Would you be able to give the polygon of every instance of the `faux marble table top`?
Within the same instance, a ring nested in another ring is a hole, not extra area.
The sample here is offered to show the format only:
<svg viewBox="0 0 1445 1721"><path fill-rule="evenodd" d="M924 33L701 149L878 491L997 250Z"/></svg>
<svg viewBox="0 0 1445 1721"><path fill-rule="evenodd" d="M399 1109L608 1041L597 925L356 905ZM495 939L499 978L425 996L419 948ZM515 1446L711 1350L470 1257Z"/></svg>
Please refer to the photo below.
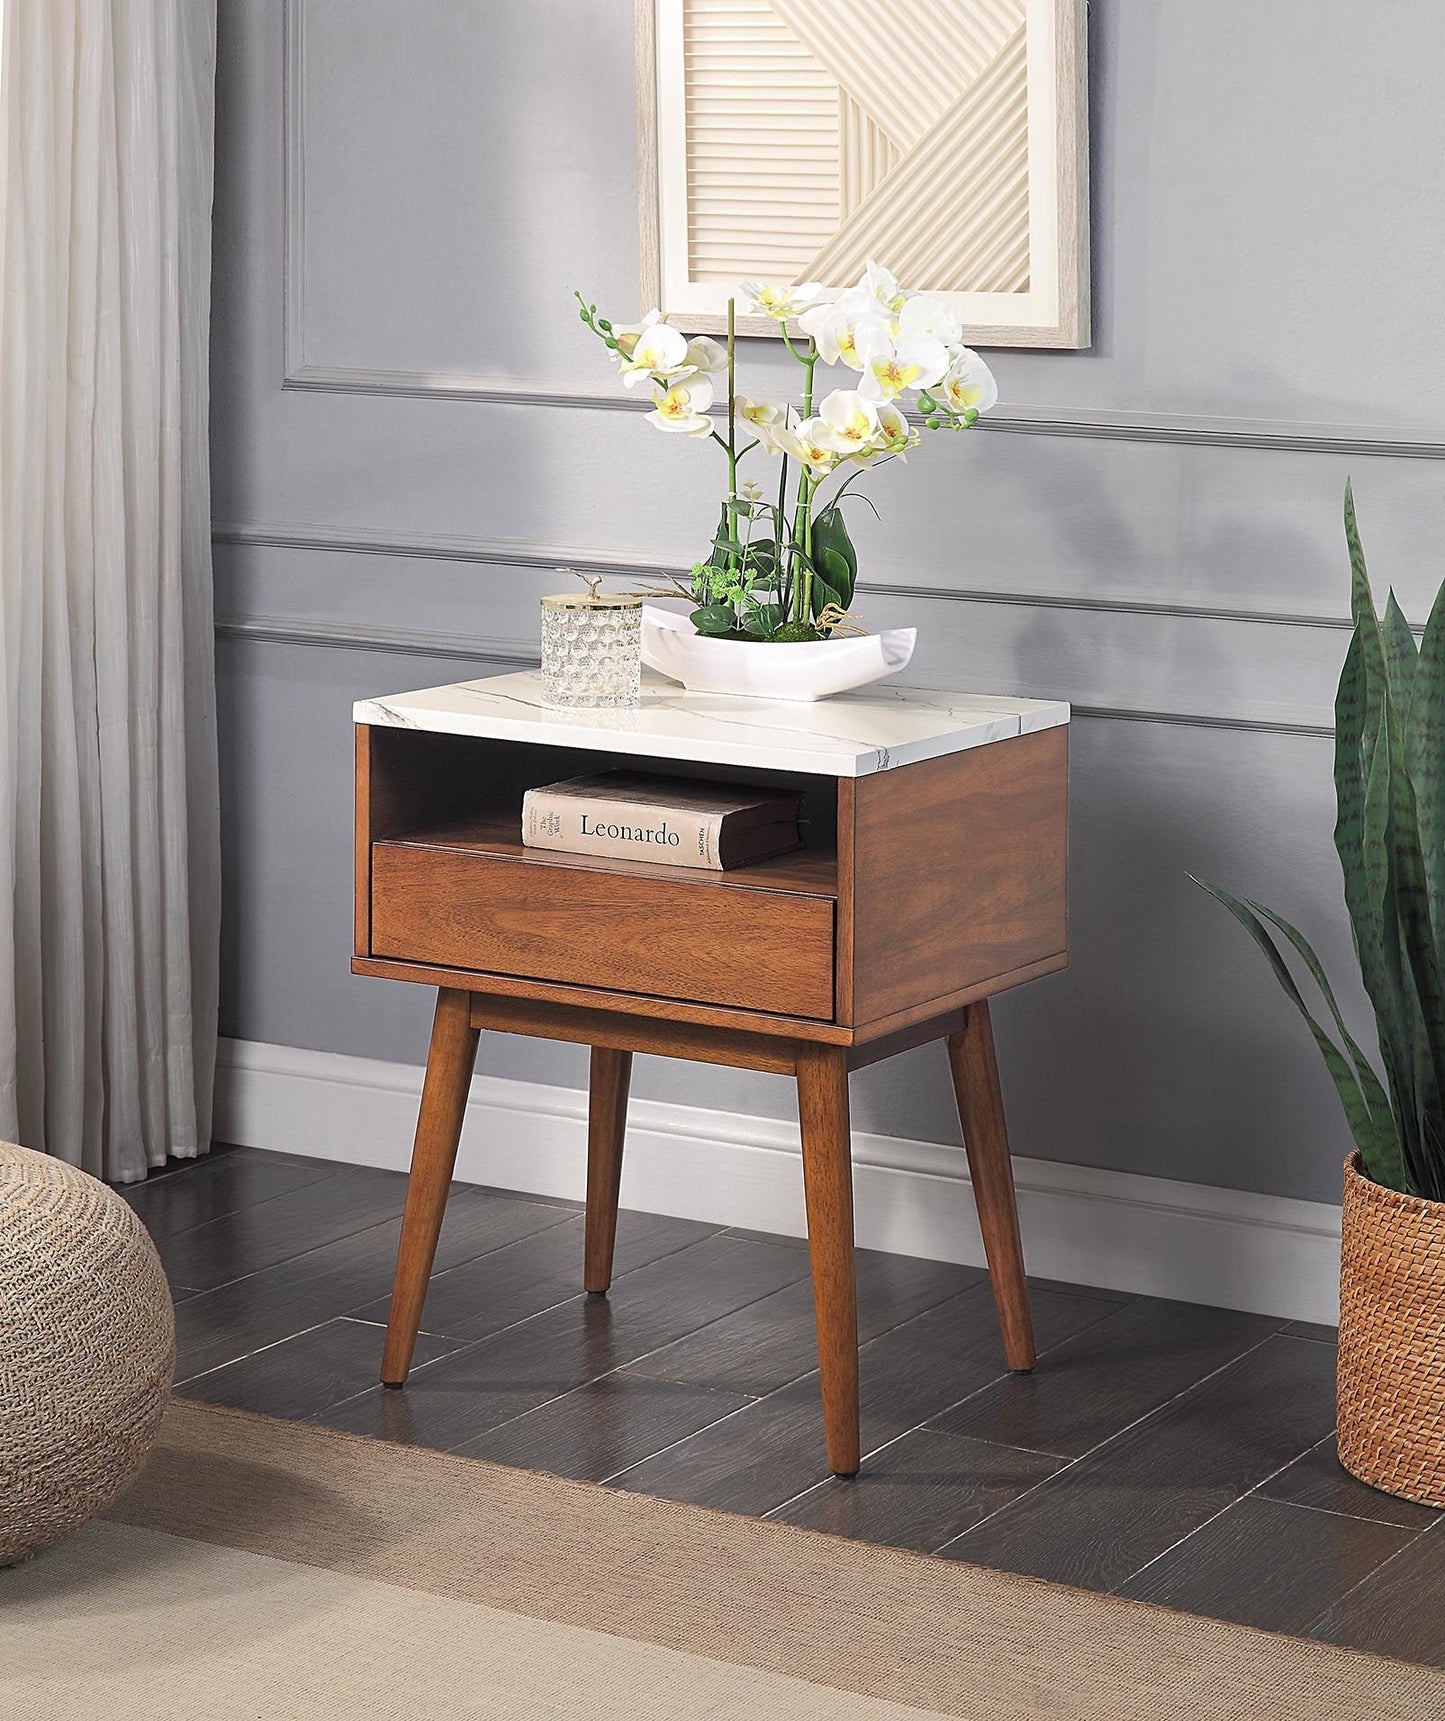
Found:
<svg viewBox="0 0 1445 1721"><path fill-rule="evenodd" d="M560 745L648 757L767 768L853 778L1069 722L1067 703L878 684L811 704L687 692L679 685L645 671L641 707L632 709L556 708L543 704L540 672L526 671L357 702L355 722L489 738Z"/></svg>

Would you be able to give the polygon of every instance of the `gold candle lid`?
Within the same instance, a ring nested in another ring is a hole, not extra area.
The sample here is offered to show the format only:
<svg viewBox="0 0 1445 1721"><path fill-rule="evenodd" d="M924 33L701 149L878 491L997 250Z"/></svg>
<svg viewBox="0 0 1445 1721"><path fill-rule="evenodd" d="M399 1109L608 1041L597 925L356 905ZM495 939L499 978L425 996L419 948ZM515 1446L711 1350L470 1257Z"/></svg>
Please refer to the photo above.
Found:
<svg viewBox="0 0 1445 1721"><path fill-rule="evenodd" d="M641 595L625 593L605 593L599 590L603 576L583 574L580 570L565 568L556 571L573 574L584 582L588 589L585 593L571 592L543 595L540 601L544 607L556 609L599 610L625 610L640 609L642 602Z"/></svg>

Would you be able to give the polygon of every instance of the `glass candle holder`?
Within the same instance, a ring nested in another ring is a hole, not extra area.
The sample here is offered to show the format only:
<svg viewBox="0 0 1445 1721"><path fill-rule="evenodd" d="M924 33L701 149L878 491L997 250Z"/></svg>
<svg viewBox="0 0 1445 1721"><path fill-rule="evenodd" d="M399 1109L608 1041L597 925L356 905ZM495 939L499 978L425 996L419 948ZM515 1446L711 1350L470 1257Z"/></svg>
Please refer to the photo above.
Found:
<svg viewBox="0 0 1445 1721"><path fill-rule="evenodd" d="M543 702L555 707L638 707L641 699L641 598L590 591L541 597L541 645Z"/></svg>

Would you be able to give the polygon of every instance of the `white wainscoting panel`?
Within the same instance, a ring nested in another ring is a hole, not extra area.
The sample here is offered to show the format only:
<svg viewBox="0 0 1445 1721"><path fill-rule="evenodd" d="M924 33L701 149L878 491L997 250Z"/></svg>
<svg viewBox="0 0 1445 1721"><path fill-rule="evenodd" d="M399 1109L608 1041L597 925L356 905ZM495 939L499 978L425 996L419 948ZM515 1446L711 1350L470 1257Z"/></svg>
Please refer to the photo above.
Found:
<svg viewBox="0 0 1445 1721"><path fill-rule="evenodd" d="M1338 1310L1339 1209L1334 1206L1064 1163L1019 1158L1016 1171L1025 1252L1031 1273L1103 1288L1182 1299L1298 1319L1334 1323ZM220 1141L361 1165L406 1169L423 1073L416 1067L277 1045L223 1039L218 1066L215 1135ZM622 1198L625 1207L796 1236L805 1232L797 1129L777 1120L634 1098L630 1110ZM976 1265L984 1260L962 1148L854 1132L857 1233L859 1246ZM479 1075L474 1081L456 1170L459 1180L576 1201L584 1196L586 1094L574 1089Z"/></svg>

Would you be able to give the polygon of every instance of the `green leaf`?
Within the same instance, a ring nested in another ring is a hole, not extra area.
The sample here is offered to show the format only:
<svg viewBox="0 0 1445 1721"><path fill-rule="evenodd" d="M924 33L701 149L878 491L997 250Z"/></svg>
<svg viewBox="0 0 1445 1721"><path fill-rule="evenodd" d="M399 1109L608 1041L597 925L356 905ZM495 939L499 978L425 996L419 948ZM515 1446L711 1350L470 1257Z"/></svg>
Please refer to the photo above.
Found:
<svg viewBox="0 0 1445 1721"><path fill-rule="evenodd" d="M1353 1137L1363 1156L1372 1157L1375 1145L1375 1126L1364 1096L1348 1061L1309 1010L1280 953L1259 919L1248 906L1222 889L1190 875L1192 880L1222 903L1246 930L1264 954L1280 984L1307 1024L1320 1050L1329 1073L1334 1081Z"/></svg>
<svg viewBox="0 0 1445 1721"><path fill-rule="evenodd" d="M833 600L846 610L852 602L857 572L857 557L841 509L835 504L831 504L818 513L813 522L811 542L815 567L821 572L835 595ZM823 606L815 606L814 614Z"/></svg>
<svg viewBox="0 0 1445 1721"><path fill-rule="evenodd" d="M1351 611L1357 634L1361 639L1366 675L1366 706L1364 732L1367 738L1373 736L1378 719L1379 706L1388 684L1382 636L1376 613L1354 507L1352 485L1347 481L1344 506L1344 517L1351 572Z"/></svg>
<svg viewBox="0 0 1445 1721"><path fill-rule="evenodd" d="M709 604L692 611L690 617L698 633L705 635L717 635L732 632L735 625L734 613L730 606L723 604Z"/></svg>
<svg viewBox="0 0 1445 1721"><path fill-rule="evenodd" d="M750 611L745 626L748 633L762 639L770 639L785 620L783 609L778 604L758 604Z"/></svg>
<svg viewBox="0 0 1445 1721"><path fill-rule="evenodd" d="M1325 999L1339 1035L1350 1056L1371 1123L1373 1147L1362 1152L1368 1174L1375 1181L1398 1189L1405 1170L1399 1130L1387 1093L1362 1049L1350 1034L1321 963L1303 934L1276 912L1252 899L1246 899L1246 906L1275 925L1283 933L1300 956Z"/></svg>
<svg viewBox="0 0 1445 1721"><path fill-rule="evenodd" d="M1406 1012L1412 1024L1417 1117L1440 1119L1445 1091L1445 996L1429 912L1429 901L1414 792L1405 764L1403 741L1390 699L1384 708L1381 743L1387 751L1389 890L1398 927L1402 982L1406 989ZM1417 1192L1423 1193L1429 1170L1421 1141L1415 1168Z"/></svg>
<svg viewBox="0 0 1445 1721"><path fill-rule="evenodd" d="M1405 763L1415 791L1420 844L1424 861L1432 925L1437 951L1445 947L1445 585L1441 585L1420 643L1417 668L1405 724Z"/></svg>
<svg viewBox="0 0 1445 1721"><path fill-rule="evenodd" d="M725 500L721 507L719 525L712 541L713 548L707 560L707 565L714 568L721 568L727 565L737 548L737 541L731 529L729 505Z"/></svg>
<svg viewBox="0 0 1445 1721"><path fill-rule="evenodd" d="M748 545L743 560L743 573L748 583L755 586L775 586L778 576L778 546L773 539L754 540Z"/></svg>
<svg viewBox="0 0 1445 1721"><path fill-rule="evenodd" d="M1387 599L1383 636L1384 653L1391 690L1398 712L1402 714L1408 710L1417 665L1418 653L1413 633L1391 589Z"/></svg>

